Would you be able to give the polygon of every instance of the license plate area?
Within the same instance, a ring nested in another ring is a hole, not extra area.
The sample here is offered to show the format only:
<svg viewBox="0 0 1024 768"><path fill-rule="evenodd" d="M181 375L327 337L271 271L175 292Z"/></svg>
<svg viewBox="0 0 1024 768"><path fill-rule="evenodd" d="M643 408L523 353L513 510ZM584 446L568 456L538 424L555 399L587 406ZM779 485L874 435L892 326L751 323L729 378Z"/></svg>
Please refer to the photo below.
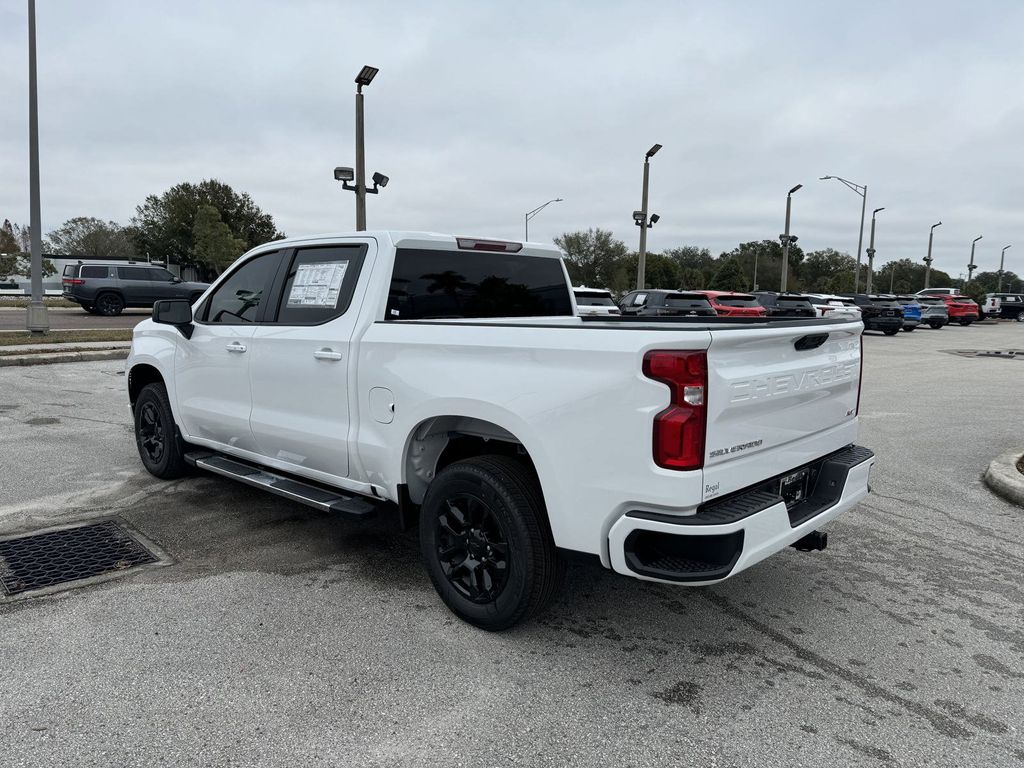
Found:
<svg viewBox="0 0 1024 768"><path fill-rule="evenodd" d="M779 494L784 501L788 510L806 499L808 494L808 489L810 474L810 468L804 468L784 477L779 482Z"/></svg>

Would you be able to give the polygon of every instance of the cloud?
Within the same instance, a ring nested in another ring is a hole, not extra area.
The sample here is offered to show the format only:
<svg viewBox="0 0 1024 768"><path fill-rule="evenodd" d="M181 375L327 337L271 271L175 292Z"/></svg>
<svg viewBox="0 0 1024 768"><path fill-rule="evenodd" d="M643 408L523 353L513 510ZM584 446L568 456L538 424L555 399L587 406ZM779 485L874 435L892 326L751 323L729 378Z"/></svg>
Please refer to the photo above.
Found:
<svg viewBox="0 0 1024 768"><path fill-rule="evenodd" d="M330 176L334 165L353 165L353 77L364 62L382 69L366 93L368 168L391 176L389 188L369 202L369 225L521 237L524 212L555 196L565 198L530 222L535 240L594 225L609 228L635 248L637 233L629 215L639 204L643 152L656 141L665 147L651 163L651 209L663 217L649 237L652 250L691 243L724 252L742 240L778 237L787 190L797 182L806 185L794 198L793 228L804 248L856 249L861 200L836 182L818 182L819 175L838 174L869 186L868 211L879 206L877 260L923 257L929 228L936 220L935 266L955 274L965 268L972 238L983 233L976 260L985 270L997 267L1000 246L1024 238L1019 212L1024 186L1018 167L1024 115L1017 96L1024 57L1013 37L1024 21L1024 9L1014 3L864 3L846 7L811 2L618 4L597 2L492 4L457 2L365 4L330 2L128 2L52 0L38 7L44 230L78 214L126 221L143 198L181 181L215 177L249 193L290 235L352 228L354 203ZM0 99L6 118L0 125L0 216L28 221L26 30L22 7L0 9Z"/></svg>

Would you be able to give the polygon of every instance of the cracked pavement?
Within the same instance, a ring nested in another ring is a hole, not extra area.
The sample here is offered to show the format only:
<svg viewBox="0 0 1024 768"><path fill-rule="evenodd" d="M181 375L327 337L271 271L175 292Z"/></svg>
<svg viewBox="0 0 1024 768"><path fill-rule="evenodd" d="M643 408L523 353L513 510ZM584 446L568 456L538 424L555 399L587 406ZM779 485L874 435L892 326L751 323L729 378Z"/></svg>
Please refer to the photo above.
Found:
<svg viewBox="0 0 1024 768"><path fill-rule="evenodd" d="M0 370L0 534L96 516L118 515L172 555L174 564L49 597L0 605L0 761L6 767L68 765L444 765L1001 766L1024 764L1024 511L992 495L979 478L991 457L1024 443L1020 414L1024 360L964 358L940 350L1024 348L1024 324L981 325L866 338L861 442L877 452L872 497L830 526L825 553L784 552L714 588L690 589L640 583L587 564L572 564L561 598L543 618L498 636L461 624L442 607L420 566L414 538L390 533L382 523L350 524L209 475L164 484L143 473L135 452L119 361Z"/></svg>

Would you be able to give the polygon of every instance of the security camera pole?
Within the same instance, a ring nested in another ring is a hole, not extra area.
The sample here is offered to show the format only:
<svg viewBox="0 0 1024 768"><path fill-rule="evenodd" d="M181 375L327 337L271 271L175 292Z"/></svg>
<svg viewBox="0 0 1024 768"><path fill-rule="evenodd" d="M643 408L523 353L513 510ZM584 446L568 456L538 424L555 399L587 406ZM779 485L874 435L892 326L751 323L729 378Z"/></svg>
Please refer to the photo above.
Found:
<svg viewBox="0 0 1024 768"><path fill-rule="evenodd" d="M978 236L972 241L970 261L968 269L967 283L971 282L972 278L973 272L977 267L974 263L976 242L983 238L983 236Z"/></svg>
<svg viewBox="0 0 1024 768"><path fill-rule="evenodd" d="M1004 271L1004 267L1005 251L1013 246L1008 245L1002 248L1001 254L999 272L998 282L997 293L1002 293L1002 284Z"/></svg>
<svg viewBox="0 0 1024 768"><path fill-rule="evenodd" d="M924 285L924 289L928 289L930 286L930 271L933 260L932 255L932 246L934 229L943 223L939 221L931 227L929 235L928 248L927 254L924 260L926 264L926 269Z"/></svg>
<svg viewBox="0 0 1024 768"><path fill-rule="evenodd" d="M637 290L643 290L645 286L646 253L647 231L659 218L655 216L648 222L648 194L649 172L649 161L663 146L655 143L645 155L643 170L642 211L634 211L634 221L640 228L637 286Z"/></svg>
<svg viewBox="0 0 1024 768"><path fill-rule="evenodd" d="M354 171L348 167L339 167L334 169L334 179L343 182L343 189L356 192L356 231L366 231L366 194L378 194L379 190L387 185L389 178L377 172L373 174L374 187L366 188L364 133L363 100L362 88L370 84L379 70L370 66L364 66L354 80L357 85L356 100L356 166ZM352 185L353 176L356 183Z"/></svg>
<svg viewBox="0 0 1024 768"><path fill-rule="evenodd" d="M802 184L798 184L789 190L786 200L785 231L780 237L783 252L782 257L780 292L784 294L787 290L788 280L788 260L790 244L796 242L798 238L790 234L791 208L791 199L793 194L797 191L802 188Z"/></svg>
<svg viewBox="0 0 1024 768"><path fill-rule="evenodd" d="M30 177L31 298L27 313L26 328L34 334L42 334L49 330L47 307L43 303L41 225L39 163L36 48L35 0L28 0L29 62L29 113Z"/></svg>
<svg viewBox="0 0 1024 768"><path fill-rule="evenodd" d="M866 281L866 293L870 295L872 292L873 270L873 262L875 254L874 242L875 240L875 224L876 214L886 209L883 207L874 210L872 214L869 246L867 250L868 260L868 269Z"/></svg>

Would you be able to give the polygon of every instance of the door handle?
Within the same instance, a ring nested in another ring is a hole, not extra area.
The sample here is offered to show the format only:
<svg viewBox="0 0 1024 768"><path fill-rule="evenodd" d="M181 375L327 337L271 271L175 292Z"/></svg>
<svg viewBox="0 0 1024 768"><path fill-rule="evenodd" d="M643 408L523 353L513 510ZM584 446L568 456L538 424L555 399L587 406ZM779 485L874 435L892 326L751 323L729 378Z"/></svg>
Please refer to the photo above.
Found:
<svg viewBox="0 0 1024 768"><path fill-rule="evenodd" d="M335 361L339 361L343 359L342 353L334 351L328 348L324 348L314 352L313 354L314 358L318 359Z"/></svg>
<svg viewBox="0 0 1024 768"><path fill-rule="evenodd" d="M247 348L246 346L237 342L233 342L226 345L226 350L230 352L242 353L246 352Z"/></svg>

